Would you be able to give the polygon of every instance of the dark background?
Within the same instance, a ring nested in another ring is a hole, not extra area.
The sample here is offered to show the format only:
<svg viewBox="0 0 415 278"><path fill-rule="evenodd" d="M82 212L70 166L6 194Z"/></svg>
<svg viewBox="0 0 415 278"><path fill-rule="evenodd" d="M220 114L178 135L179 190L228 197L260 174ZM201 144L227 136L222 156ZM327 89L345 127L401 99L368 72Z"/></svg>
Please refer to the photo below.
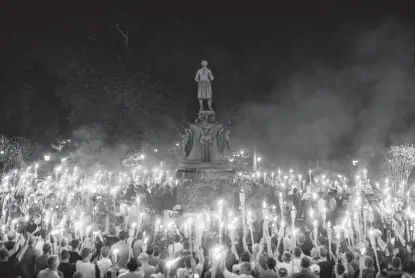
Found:
<svg viewBox="0 0 415 278"><path fill-rule="evenodd" d="M255 146L270 159L293 162L315 160L329 160L371 154L392 143L412 142L415 96L413 77L414 51L412 10L414 5L401 1L366 1L362 4L348 1L301 1L245 2L161 2L144 3L140 1L17 1L3 4L1 9L0 74L0 133L10 136L18 135L45 144L61 136L69 136L74 130L98 128L108 144L126 143L140 145L168 146L177 142L185 122L194 120L198 107L194 77L201 60L207 59L215 77L213 84L213 101L218 120L228 125L232 132L233 147L251 149ZM128 36L128 45L121 31Z"/></svg>

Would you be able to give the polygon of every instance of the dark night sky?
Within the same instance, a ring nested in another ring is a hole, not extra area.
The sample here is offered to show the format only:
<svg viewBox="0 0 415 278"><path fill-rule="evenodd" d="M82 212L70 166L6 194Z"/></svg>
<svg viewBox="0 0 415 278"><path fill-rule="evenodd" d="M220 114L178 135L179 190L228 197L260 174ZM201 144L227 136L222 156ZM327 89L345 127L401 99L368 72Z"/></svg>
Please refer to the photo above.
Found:
<svg viewBox="0 0 415 278"><path fill-rule="evenodd" d="M202 59L208 60L217 79L213 85L215 109L219 119L226 121L238 116L233 132L249 144L261 135L267 148L278 150L287 149L287 139L278 137L287 122L292 122L290 117L303 113L303 106L298 106L294 99L283 101L297 85L293 80L299 76L308 80L315 75L316 68L324 68L331 83L339 71L358 65L355 43L384 24L398 24L410 42L414 31L409 1L394 1L394 6L383 4L390 1L352 1L366 4L343 4L351 1L288 1L269 1L265 4L260 2L230 2L226 3L204 2L205 7L198 7L202 4L196 1L177 4L181 1L143 5L141 1L72 1L67 4L33 0L31 4L20 1L2 8L0 25L1 37L0 47L2 55L0 70L3 110L5 121L0 122L0 132L28 136L37 140L47 140L33 131L33 126L44 126L56 125L60 133L71 130L75 127L68 122L68 108L63 108L62 101L56 92L64 83L56 68L64 68L70 59L59 51L64 49L78 53L83 49L104 55L100 59L113 56L122 59L120 66L144 73L152 83L163 86L163 95L171 101L167 106L174 106L172 116L179 124L186 120L193 120L197 106L193 77ZM359 96L353 105L327 111L327 118L332 121L339 109L345 108L348 119L353 118L352 128L348 126L346 131L321 139L329 145L329 152L340 145L351 146L369 144L387 144L389 137L383 133L369 140L361 139L361 126L374 124L360 121L354 114L365 109L365 102L370 107L377 97L365 96L359 89L349 94L350 101ZM22 91L22 82L35 91L25 109L20 103L27 97ZM117 21L123 29L129 29L129 46L127 54L121 34L116 30ZM299 136L311 136L292 129L287 135L290 141ZM254 129L262 122L269 122L276 118L280 119L273 125L268 125L263 129ZM28 73L23 76L21 64L36 66ZM344 84L356 82L355 77L339 77ZM345 147L341 153L354 152L360 147ZM91 40L91 30L98 36L100 44ZM316 124L299 119L298 126ZM405 115L404 129L412 125ZM240 112L239 107L248 107L250 112ZM332 104L324 100L320 103L326 108ZM333 121L329 126L338 126L340 122ZM246 128L250 129L254 135L247 135ZM322 89L324 81L319 81L318 87ZM306 103L312 103L318 98L313 98ZM279 112L285 109L292 114ZM31 117L30 121L25 121L25 117ZM282 142L274 146L273 141ZM314 155L303 154L308 158Z"/></svg>

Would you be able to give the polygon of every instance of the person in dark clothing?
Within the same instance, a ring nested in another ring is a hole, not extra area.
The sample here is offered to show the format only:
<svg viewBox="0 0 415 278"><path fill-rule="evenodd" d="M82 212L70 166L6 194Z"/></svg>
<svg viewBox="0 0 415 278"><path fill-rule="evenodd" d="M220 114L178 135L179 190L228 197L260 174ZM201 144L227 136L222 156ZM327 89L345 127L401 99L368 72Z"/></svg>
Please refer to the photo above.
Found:
<svg viewBox="0 0 415 278"><path fill-rule="evenodd" d="M120 241L116 234L117 234L115 226L111 225L109 228L109 235L106 236L104 240L104 246L106 246L110 248L116 243Z"/></svg>
<svg viewBox="0 0 415 278"><path fill-rule="evenodd" d="M319 263L318 264L320 268L320 277L332 277L333 269L333 263L329 260L327 260L327 256L328 252L326 248L321 247L320 249L320 253L321 259Z"/></svg>
<svg viewBox="0 0 415 278"><path fill-rule="evenodd" d="M39 272L43 270L48 268L47 262L47 258L51 255L51 246L49 243L45 243L42 248L43 252L43 254L36 258L35 265L35 271L38 276Z"/></svg>
<svg viewBox="0 0 415 278"><path fill-rule="evenodd" d="M310 256L311 254L311 250L313 249L314 245L311 238L312 234L312 225L311 225L307 223L305 226L305 230L304 234L306 238L306 239L302 247L301 247L303 252L306 256Z"/></svg>
<svg viewBox="0 0 415 278"><path fill-rule="evenodd" d="M315 276L309 271L310 263L310 259L307 257L305 257L301 259L301 265L300 263L301 269L298 273L293 274L291 277L294 278L315 278ZM322 277L332 277L330 276L319 276Z"/></svg>
<svg viewBox="0 0 415 278"><path fill-rule="evenodd" d="M72 278L76 270L74 265L69 262L70 255L69 251L65 250L64 249L61 253L61 261L59 266L58 269L60 271L63 273L64 278Z"/></svg>
<svg viewBox="0 0 415 278"><path fill-rule="evenodd" d="M394 256L393 251L394 253L394 246L390 243L388 243L386 247L385 254L386 255L382 257L380 261L380 265L379 265L381 270L387 270L392 262L392 260Z"/></svg>
<svg viewBox="0 0 415 278"><path fill-rule="evenodd" d="M20 261L21 265L21 269L22 273L25 278L36 278L37 276L35 272L35 264L36 258L40 255L39 251L35 249L34 245L34 241L35 241L34 237L30 236L28 244L28 246L22 257Z"/></svg>
<svg viewBox="0 0 415 278"><path fill-rule="evenodd" d="M392 267L391 269L387 271L388 275L389 278L401 278L403 274L402 267L401 259L398 257L396 257L392 259Z"/></svg>
<svg viewBox="0 0 415 278"><path fill-rule="evenodd" d="M13 265L13 263L9 262L9 260L8 251L5 249L0 249L0 273L1 277L14 278L22 277L22 276L18 268Z"/></svg>
<svg viewBox="0 0 415 278"><path fill-rule="evenodd" d="M82 257L81 257L78 252L79 244L79 240L75 239L73 239L70 244L73 250L69 251L70 256L69 259L69 263L74 264L79 260L82 260Z"/></svg>
<svg viewBox="0 0 415 278"><path fill-rule="evenodd" d="M267 261L267 270L263 271L260 272L258 277L261 278L278 278L278 276L275 271L276 264L276 260L273 258L269 258Z"/></svg>

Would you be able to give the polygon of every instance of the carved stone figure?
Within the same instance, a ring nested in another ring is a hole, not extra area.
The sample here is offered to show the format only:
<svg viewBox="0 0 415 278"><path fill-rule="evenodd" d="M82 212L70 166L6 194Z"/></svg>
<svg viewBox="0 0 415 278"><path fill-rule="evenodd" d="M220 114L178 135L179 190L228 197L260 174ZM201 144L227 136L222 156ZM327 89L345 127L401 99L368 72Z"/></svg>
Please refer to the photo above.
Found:
<svg viewBox="0 0 415 278"><path fill-rule="evenodd" d="M214 126L210 131L211 136L213 139L212 138L211 156L211 160L210 160L212 164L220 164L227 163L226 157L223 156L220 150L220 146L221 138L220 133L223 129L222 123L218 125Z"/></svg>
<svg viewBox="0 0 415 278"><path fill-rule="evenodd" d="M204 134L203 129L193 124L189 124L190 129L192 134L190 143L191 145L191 149L187 157L186 158L187 161L192 162L201 162L202 160L202 145L200 142L201 139Z"/></svg>
<svg viewBox="0 0 415 278"><path fill-rule="evenodd" d="M230 136L229 138L230 131L222 129L219 134L218 140L219 146L219 150L222 155L222 156L226 158L229 150L230 150Z"/></svg>
<svg viewBox="0 0 415 278"><path fill-rule="evenodd" d="M212 139L211 135L207 129L203 129L203 134L200 140L200 142L202 145L202 161L205 162L209 162L211 159L211 149Z"/></svg>
<svg viewBox="0 0 415 278"><path fill-rule="evenodd" d="M191 138L192 134L190 129L186 128L185 131L185 135L183 136L182 145L182 155L183 157L187 157L189 154L192 147L192 145Z"/></svg>
<svg viewBox="0 0 415 278"><path fill-rule="evenodd" d="M212 73L211 70L206 66L208 65L207 61L203 60L201 63L202 67L198 70L196 74L195 81L198 82L198 98L200 106L200 109L202 112L203 108L203 100L207 100L208 104L209 110L212 111L212 95L211 82L214 78Z"/></svg>

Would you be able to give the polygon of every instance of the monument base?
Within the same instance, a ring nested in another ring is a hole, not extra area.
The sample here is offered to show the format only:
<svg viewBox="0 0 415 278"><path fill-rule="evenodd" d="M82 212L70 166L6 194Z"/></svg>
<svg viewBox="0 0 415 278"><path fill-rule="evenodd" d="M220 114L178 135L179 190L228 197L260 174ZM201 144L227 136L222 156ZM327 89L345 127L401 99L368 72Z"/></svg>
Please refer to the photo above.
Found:
<svg viewBox="0 0 415 278"><path fill-rule="evenodd" d="M229 163L221 165L213 165L212 163L208 162L200 162L193 164L186 161L180 161L177 166L177 177L188 176L193 176L198 173L202 174L203 173L216 173L225 174L223 175L231 176L235 174L235 170L233 168Z"/></svg>
<svg viewBox="0 0 415 278"><path fill-rule="evenodd" d="M225 173L234 174L235 172L232 165L228 159L227 155L229 152L230 147L229 140L229 131L225 130L222 124L216 121L215 116L215 112L212 110L199 110L194 124L189 123L189 128L185 129L185 133L182 143L182 155L177 166L177 176L194 176L194 173Z"/></svg>

